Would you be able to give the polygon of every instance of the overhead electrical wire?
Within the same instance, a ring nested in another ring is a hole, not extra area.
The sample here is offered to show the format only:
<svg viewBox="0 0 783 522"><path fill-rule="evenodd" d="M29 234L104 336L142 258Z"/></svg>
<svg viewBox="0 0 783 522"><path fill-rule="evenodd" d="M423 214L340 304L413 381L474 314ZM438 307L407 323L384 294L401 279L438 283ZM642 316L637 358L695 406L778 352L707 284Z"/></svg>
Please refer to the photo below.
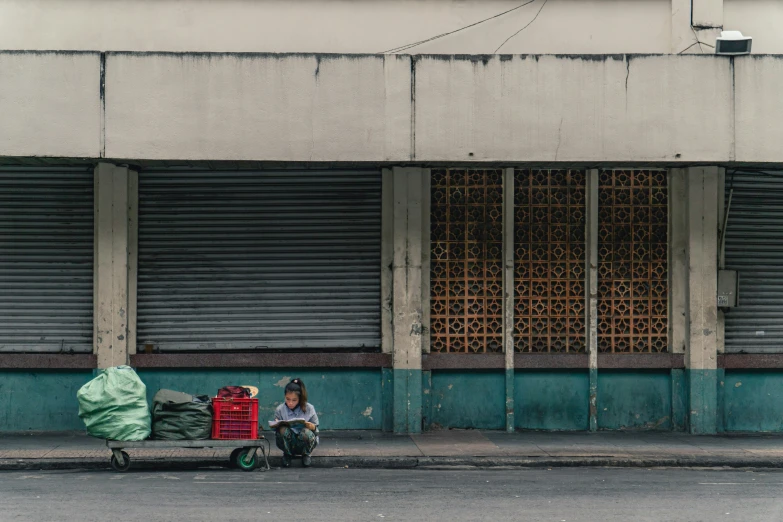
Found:
<svg viewBox="0 0 783 522"><path fill-rule="evenodd" d="M546 4L547 4L548 0L544 0L544 1L539 10L530 22L516 32L510 36L495 50L493 54L496 54L506 43L517 35L533 23L537 18L540 14Z"/></svg>
<svg viewBox="0 0 783 522"><path fill-rule="evenodd" d="M401 52L434 40L448 36L475 26L502 16L519 9L536 1L537 0L530 0L508 10L455 30L440 34L427 39L415 42L381 52L376 54L384 54Z"/></svg>

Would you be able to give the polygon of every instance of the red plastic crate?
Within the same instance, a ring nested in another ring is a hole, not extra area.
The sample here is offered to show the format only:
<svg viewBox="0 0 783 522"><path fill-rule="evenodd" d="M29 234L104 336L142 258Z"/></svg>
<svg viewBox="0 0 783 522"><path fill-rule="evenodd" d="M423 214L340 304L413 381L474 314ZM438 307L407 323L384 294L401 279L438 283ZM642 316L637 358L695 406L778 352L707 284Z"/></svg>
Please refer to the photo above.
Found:
<svg viewBox="0 0 783 522"><path fill-rule="evenodd" d="M213 412L212 439L224 440L247 439L258 439L258 399L222 398L212 397Z"/></svg>

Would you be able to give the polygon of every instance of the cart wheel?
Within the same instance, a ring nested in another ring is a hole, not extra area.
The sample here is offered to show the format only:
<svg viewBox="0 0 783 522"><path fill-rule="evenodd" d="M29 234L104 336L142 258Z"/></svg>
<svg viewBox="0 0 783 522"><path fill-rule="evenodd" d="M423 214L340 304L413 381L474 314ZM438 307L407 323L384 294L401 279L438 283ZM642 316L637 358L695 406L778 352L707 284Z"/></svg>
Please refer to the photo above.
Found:
<svg viewBox="0 0 783 522"><path fill-rule="evenodd" d="M121 466L114 455L111 456L111 465L114 470L120 472L124 472L129 469L131 464L130 459L127 453L123 451L121 451L122 456L124 460L124 465Z"/></svg>
<svg viewBox="0 0 783 522"><path fill-rule="evenodd" d="M236 468L237 466L237 459L238 459L241 452L242 452L242 448L238 448L233 450L230 456L229 463L229 467L232 468Z"/></svg>
<svg viewBox="0 0 783 522"><path fill-rule="evenodd" d="M251 450L247 449L240 449L235 459L235 463L236 467L244 471L252 471L257 466L258 462L258 457L255 453L250 461L251 462L245 462L245 457L249 454Z"/></svg>

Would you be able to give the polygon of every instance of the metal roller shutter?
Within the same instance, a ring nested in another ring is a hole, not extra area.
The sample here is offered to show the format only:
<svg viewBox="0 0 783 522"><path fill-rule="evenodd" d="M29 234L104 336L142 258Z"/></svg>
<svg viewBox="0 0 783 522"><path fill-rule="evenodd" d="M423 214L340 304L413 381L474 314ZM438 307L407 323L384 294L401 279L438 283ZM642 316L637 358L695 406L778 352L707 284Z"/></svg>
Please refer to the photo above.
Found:
<svg viewBox="0 0 783 522"><path fill-rule="evenodd" d="M88 353L92 351L93 329L93 252L94 246L93 169L45 169L1 168L0 173L0 352L73 352Z"/></svg>
<svg viewBox="0 0 783 522"><path fill-rule="evenodd" d="M740 172L726 175L726 202L732 188L733 192L726 230L725 250L726 268L739 271L739 305L725 313L725 347L727 352L783 352L783 171L762 173Z"/></svg>
<svg viewBox="0 0 783 522"><path fill-rule="evenodd" d="M380 348L381 175L379 171L143 171L139 177L138 341L141 348L149 344L162 351L337 348Z"/></svg>

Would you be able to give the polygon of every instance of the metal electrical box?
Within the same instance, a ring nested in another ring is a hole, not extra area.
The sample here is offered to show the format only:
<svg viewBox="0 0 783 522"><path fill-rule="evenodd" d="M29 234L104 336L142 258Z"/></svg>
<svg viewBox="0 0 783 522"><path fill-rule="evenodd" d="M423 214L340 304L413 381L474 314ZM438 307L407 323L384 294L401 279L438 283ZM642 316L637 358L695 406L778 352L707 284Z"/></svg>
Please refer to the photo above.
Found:
<svg viewBox="0 0 783 522"><path fill-rule="evenodd" d="M718 285L717 306L721 308L732 308L738 306L739 275L737 271L731 270L718 270Z"/></svg>

